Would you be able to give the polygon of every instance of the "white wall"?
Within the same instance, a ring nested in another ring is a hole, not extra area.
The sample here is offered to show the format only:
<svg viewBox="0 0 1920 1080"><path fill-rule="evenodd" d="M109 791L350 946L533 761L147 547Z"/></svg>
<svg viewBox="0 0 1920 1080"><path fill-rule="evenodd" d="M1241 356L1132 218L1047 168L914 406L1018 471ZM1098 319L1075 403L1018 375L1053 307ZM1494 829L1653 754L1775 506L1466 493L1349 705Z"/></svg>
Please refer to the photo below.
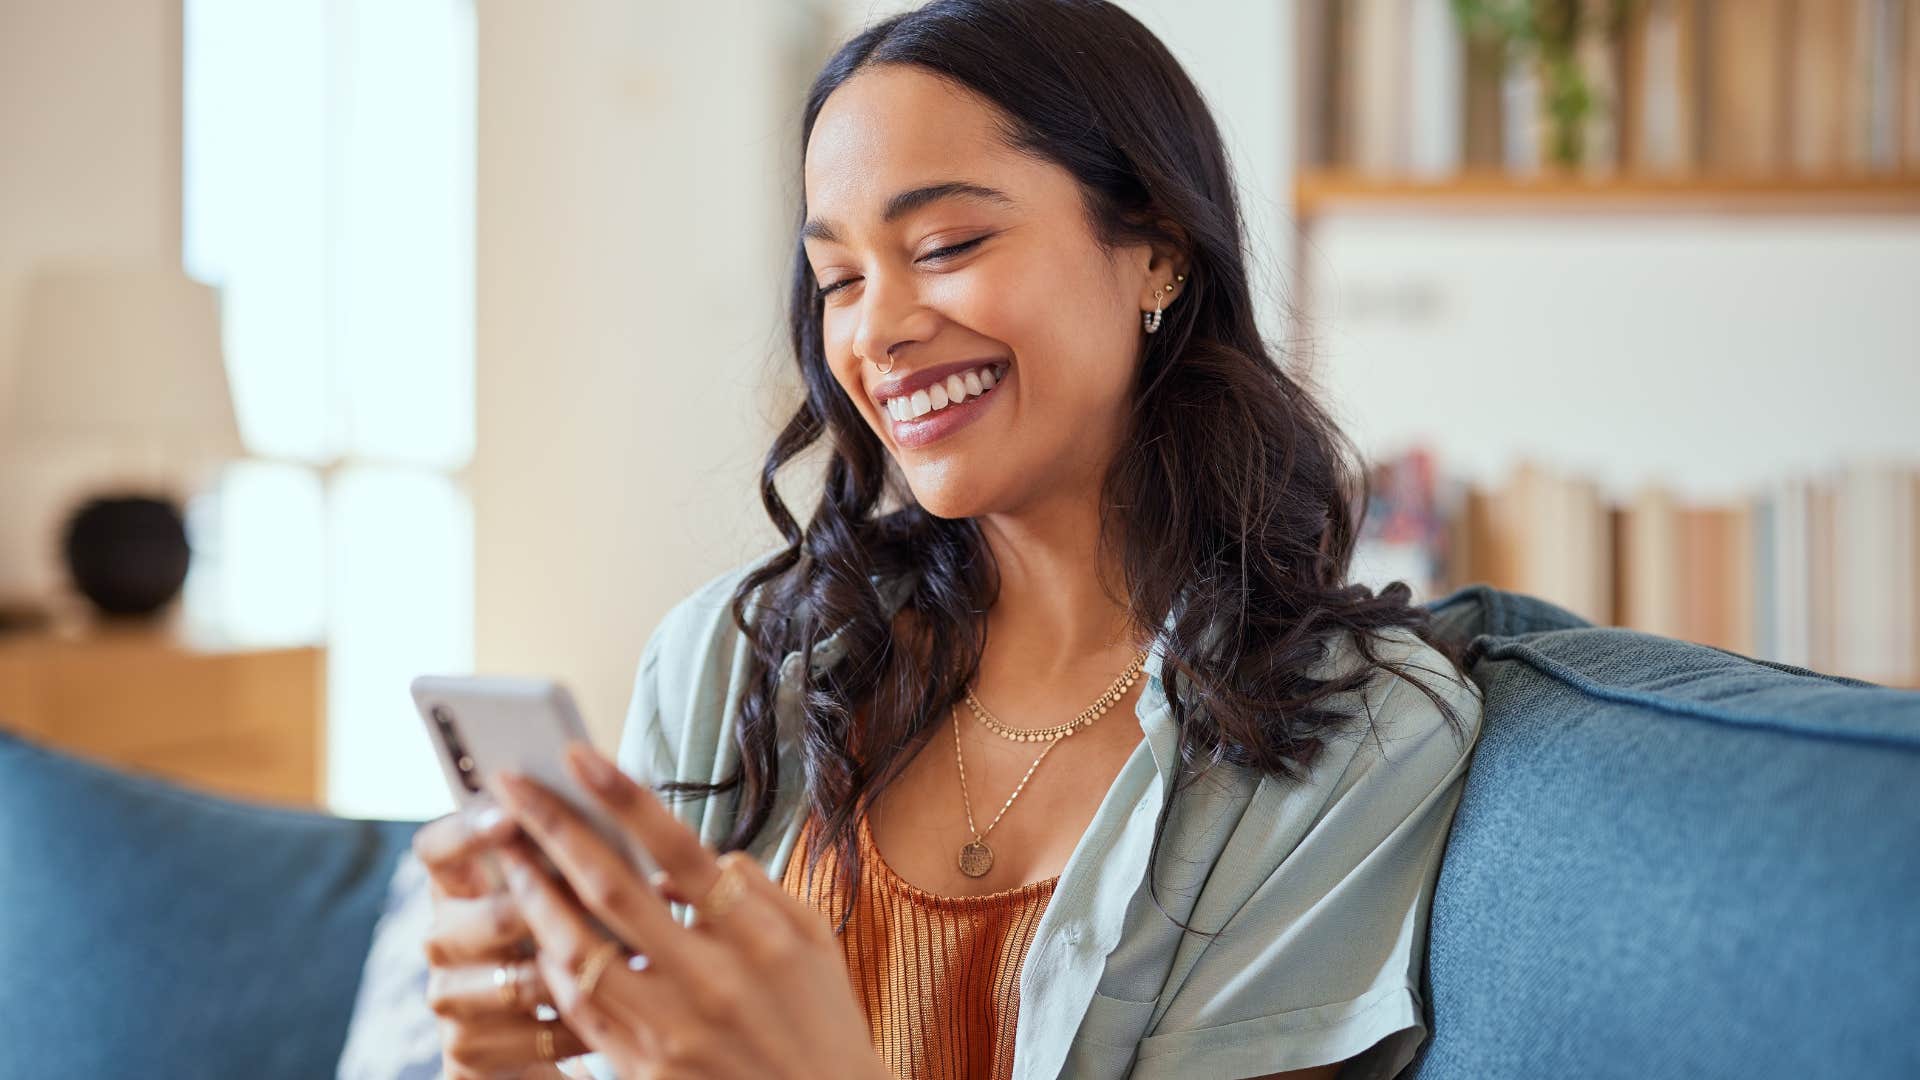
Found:
<svg viewBox="0 0 1920 1080"><path fill-rule="evenodd" d="M180 0L9 0L0 6L0 408L9 392L26 285L35 262L65 257L179 259L181 219L180 124ZM107 462L76 455L57 462L0 457L0 594L40 598L65 585L56 543L72 501L88 490Z"/></svg>
<svg viewBox="0 0 1920 1080"><path fill-rule="evenodd" d="M1746 492L1791 473L1874 456L1920 463L1920 220L1909 217L1692 216L1456 217L1351 214L1327 218L1315 232L1310 265L1318 368L1344 422L1368 452L1390 453L1418 441L1437 448L1444 467L1483 482L1495 481L1521 452L1594 477L1613 495L1651 481L1705 500Z"/></svg>
<svg viewBox="0 0 1920 1080"><path fill-rule="evenodd" d="M800 99L810 60L801 5L633 3L613 0L544 5L478 0L477 451L470 478L476 517L476 667L483 672L554 673L570 683L599 741L616 741L640 650L664 611L704 579L769 547L778 540L757 502L758 463L788 406L782 314Z"/></svg>

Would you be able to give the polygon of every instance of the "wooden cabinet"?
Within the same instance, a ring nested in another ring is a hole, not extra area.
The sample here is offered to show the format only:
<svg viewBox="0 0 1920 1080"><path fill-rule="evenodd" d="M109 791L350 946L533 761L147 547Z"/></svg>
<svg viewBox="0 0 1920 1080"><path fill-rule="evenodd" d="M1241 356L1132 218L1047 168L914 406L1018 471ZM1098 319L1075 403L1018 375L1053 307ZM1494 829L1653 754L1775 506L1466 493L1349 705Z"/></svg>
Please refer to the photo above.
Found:
<svg viewBox="0 0 1920 1080"><path fill-rule="evenodd" d="M74 637L43 633L0 635L0 726L44 744L117 767L154 774L221 795L313 808L322 805L325 788L325 651L317 647L224 650L193 647L161 631L109 630Z"/></svg>

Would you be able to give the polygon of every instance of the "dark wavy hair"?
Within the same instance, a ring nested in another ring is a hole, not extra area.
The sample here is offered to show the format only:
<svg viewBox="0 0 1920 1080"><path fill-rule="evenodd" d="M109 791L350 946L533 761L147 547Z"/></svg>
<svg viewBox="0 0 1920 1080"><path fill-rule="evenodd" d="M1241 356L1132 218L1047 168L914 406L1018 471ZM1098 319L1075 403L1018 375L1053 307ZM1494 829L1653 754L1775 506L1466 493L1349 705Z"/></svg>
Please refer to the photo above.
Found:
<svg viewBox="0 0 1920 1080"><path fill-rule="evenodd" d="M802 152L825 100L868 65L910 64L961 85L996 106L1008 145L1063 168L1078 180L1091 226L1102 244L1158 242L1188 255L1188 283L1139 358L1126 434L1104 480L1101 550L1124 568L1127 611L1138 626L1167 629L1162 681L1180 735L1181 789L1222 763L1299 781L1333 729L1355 718L1327 701L1368 684L1377 668L1405 671L1377 655L1368 638L1390 627L1407 627L1459 669L1459 652L1434 637L1403 581L1379 590L1345 583L1369 486L1350 441L1270 353L1257 330L1232 179L1219 131L1195 86L1163 44L1134 18L1104 0L938 0L870 26L836 51L815 79L805 103ZM828 368L814 278L796 227L789 309L791 340L806 396L774 441L761 470L761 498L785 545L743 576L731 598L733 620L751 641L751 672L738 703L738 765L718 782L662 785L669 796L739 793L727 850L746 847L770 821L779 774L775 704L785 654L801 652L804 778L821 827L806 858L836 845L844 889L860 874L856 822L962 698L986 647L984 619L1000 588L992 556L974 519L940 519L917 505L885 448ZM775 487L780 468L824 437L830 445L820 502L802 529ZM1306 674L1342 634L1352 634L1365 665L1335 680ZM907 574L905 632L898 632L876 583ZM812 674L813 648L835 630L844 635L848 660ZM1456 735L1465 731L1448 701L1410 677L1439 706ZM1156 858L1171 796L1155 830Z"/></svg>

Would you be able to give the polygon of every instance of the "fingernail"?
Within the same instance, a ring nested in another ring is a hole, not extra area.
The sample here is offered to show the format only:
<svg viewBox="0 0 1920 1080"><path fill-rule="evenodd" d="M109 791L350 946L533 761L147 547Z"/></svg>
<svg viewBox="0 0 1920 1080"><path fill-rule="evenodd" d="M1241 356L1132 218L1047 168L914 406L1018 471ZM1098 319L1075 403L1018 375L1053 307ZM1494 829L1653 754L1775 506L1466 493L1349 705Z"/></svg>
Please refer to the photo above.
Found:
<svg viewBox="0 0 1920 1080"><path fill-rule="evenodd" d="M617 781L617 771L596 751L586 744L576 743L571 746L569 751L573 761L588 782L603 791L610 791L615 788Z"/></svg>
<svg viewBox="0 0 1920 1080"><path fill-rule="evenodd" d="M497 805L490 804L470 812L469 824L472 831L476 833L486 833L497 827L505 818L505 812Z"/></svg>

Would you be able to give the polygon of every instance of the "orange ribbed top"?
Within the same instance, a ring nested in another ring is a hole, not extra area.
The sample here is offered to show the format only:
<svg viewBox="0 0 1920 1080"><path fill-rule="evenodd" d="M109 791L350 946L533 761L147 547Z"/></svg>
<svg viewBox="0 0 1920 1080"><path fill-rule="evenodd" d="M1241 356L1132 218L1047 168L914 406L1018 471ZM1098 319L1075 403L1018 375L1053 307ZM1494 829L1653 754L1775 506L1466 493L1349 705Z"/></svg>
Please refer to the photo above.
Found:
<svg viewBox="0 0 1920 1080"><path fill-rule="evenodd" d="M1021 968L1036 927L1058 881L1058 876L996 893L961 897L940 896L920 889L896 875L879 854L864 815L857 826L862 871L853 912L841 939L855 990L866 1013L873 1042L894 1074L916 1080L1003 1080L1011 1076ZM836 925L847 905L835 883L836 851L827 849L808 883L804 867L806 846L817 822L810 812L782 879L785 891L812 904Z"/></svg>

